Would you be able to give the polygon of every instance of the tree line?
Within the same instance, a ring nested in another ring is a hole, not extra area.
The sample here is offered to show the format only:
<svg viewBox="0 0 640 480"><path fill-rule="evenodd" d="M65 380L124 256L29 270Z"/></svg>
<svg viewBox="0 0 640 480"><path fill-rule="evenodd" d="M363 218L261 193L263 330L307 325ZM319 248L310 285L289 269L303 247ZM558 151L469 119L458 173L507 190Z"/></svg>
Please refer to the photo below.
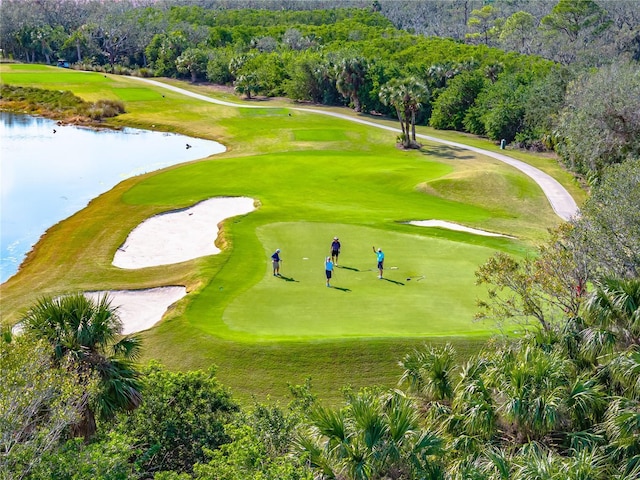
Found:
<svg viewBox="0 0 640 480"><path fill-rule="evenodd" d="M472 0L447 2L337 2L349 8L312 9L323 2L263 2L241 2L204 1L112 2L55 0L33 1L4 0L0 5L2 55L24 61L54 63L60 57L80 68L146 76L166 76L233 86L239 95L285 96L297 101L349 106L357 111L397 117L403 128L398 140L405 147L416 147L415 124L468 132L533 150L555 150L570 169L594 182L604 166L638 154L640 136L637 49L640 18L625 0L598 3L590 0L549 2L495 1L486 5ZM424 19L422 33L433 33L427 28L435 22L443 28L461 21L455 12L464 12L464 30L444 29L451 38L429 37L396 28L396 24L416 32L416 19ZM617 101L604 101L602 95L615 95ZM234 10L231 6L251 6L255 9ZM583 67L596 65L601 69L594 71Z"/></svg>

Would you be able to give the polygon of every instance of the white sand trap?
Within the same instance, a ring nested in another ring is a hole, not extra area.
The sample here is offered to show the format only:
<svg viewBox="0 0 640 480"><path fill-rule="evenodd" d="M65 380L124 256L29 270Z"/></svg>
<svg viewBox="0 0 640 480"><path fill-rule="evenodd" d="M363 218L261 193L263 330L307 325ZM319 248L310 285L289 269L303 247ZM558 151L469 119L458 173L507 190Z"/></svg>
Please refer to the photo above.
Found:
<svg viewBox="0 0 640 480"><path fill-rule="evenodd" d="M206 200L186 209L172 211L153 216L140 224L130 233L125 242L116 252L112 265L126 269L133 269L177 263L221 252L214 244L219 232L218 223L228 218L248 213L255 210L253 199L245 197L220 197Z"/></svg>
<svg viewBox="0 0 640 480"><path fill-rule="evenodd" d="M116 307L119 317L123 324L123 335L147 330L159 322L169 307L186 295L186 288L182 286L172 286L141 290L102 291L84 292L85 296L95 301L107 293L112 307ZM12 326L12 333L17 336L23 332L23 326L20 322Z"/></svg>
<svg viewBox="0 0 640 480"><path fill-rule="evenodd" d="M495 233L485 231L468 227L463 226L455 223L445 221L437 220L425 220L421 221L411 221L407 223L418 226L427 227L437 227L444 228L452 230L465 232L474 234L479 235L512 238L516 238L511 236Z"/></svg>
<svg viewBox="0 0 640 480"><path fill-rule="evenodd" d="M170 287L161 287L144 290L135 290L85 292L85 296L95 301L106 293L111 301L111 306L116 308L123 325L123 335L147 330L159 322L169 307L186 295L186 288L182 286L172 286Z"/></svg>

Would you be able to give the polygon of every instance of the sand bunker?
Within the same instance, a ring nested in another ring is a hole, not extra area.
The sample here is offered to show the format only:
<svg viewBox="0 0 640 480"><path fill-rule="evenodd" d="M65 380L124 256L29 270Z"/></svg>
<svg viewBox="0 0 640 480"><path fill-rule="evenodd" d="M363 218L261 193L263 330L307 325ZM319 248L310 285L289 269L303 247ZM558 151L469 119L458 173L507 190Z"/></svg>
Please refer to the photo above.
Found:
<svg viewBox="0 0 640 480"><path fill-rule="evenodd" d="M96 301L107 293L113 307L117 307L117 312L123 324L123 334L129 334L147 330L159 322L170 306L186 295L186 288L182 286L172 286L141 290L101 291L85 292L84 296ZM23 326L20 322L12 326L12 333L17 336L23 332Z"/></svg>
<svg viewBox="0 0 640 480"><path fill-rule="evenodd" d="M489 232L464 226L450 222L439 220L425 220L421 221L412 221L407 223L418 226L427 227L438 227L443 228L470 233L478 235L489 236L512 238L516 238L511 236L495 233Z"/></svg>
<svg viewBox="0 0 640 480"><path fill-rule="evenodd" d="M107 293L113 307L117 307L118 314L123 324L123 334L134 333L149 329L159 321L170 306L186 295L186 288L181 286L173 286L169 287L160 287L151 289L134 291L107 291L85 292L86 297L95 300Z"/></svg>
<svg viewBox="0 0 640 480"><path fill-rule="evenodd" d="M248 213L255 209L253 199L245 197L220 197L207 200L186 209L168 212L154 216L143 222L131 232L123 246L117 251L113 261L114 265L121 268L132 269L171 264L221 252L214 243L219 233L218 224L228 218ZM94 298L108 293L113 305L118 307L118 312L124 326L123 333L127 334L149 329L159 321L171 305L186 295L186 287L176 286L133 291L86 292L87 297Z"/></svg>
<svg viewBox="0 0 640 480"><path fill-rule="evenodd" d="M214 244L219 232L218 223L228 218L248 213L255 209L253 199L245 197L219 197L201 202L187 209L172 211L153 216L136 227L129 235L124 244L117 250L112 265L126 269L133 269L178 263L204 256L216 254L221 251Z"/></svg>

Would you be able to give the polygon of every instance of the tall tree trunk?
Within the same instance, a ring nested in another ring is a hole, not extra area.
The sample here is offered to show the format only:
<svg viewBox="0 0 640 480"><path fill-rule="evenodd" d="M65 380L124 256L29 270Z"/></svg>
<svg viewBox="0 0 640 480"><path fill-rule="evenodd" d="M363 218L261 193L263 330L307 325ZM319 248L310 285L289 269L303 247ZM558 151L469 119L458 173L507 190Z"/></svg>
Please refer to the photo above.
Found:
<svg viewBox="0 0 640 480"><path fill-rule="evenodd" d="M406 132L403 145L405 148L409 148L411 145L410 128L410 124L409 117L405 115L405 125L404 129Z"/></svg>
<svg viewBox="0 0 640 480"><path fill-rule="evenodd" d="M411 121L412 137L412 141L416 143L417 143L416 140L415 121L415 111L412 111L411 114Z"/></svg>
<svg viewBox="0 0 640 480"><path fill-rule="evenodd" d="M83 407L82 417L79 422L72 427L72 435L75 437L83 437L86 443L96 434L97 427L94 413L91 408L87 405Z"/></svg>
<svg viewBox="0 0 640 480"><path fill-rule="evenodd" d="M398 119L401 126L403 142L404 142L404 138L408 135L408 132L405 131L405 125L403 121L401 113L399 108L396 105L396 110Z"/></svg>
<svg viewBox="0 0 640 480"><path fill-rule="evenodd" d="M354 106L354 111L357 112L361 112L361 105L358 97L356 93L354 93L351 98L352 98L352 102Z"/></svg>
<svg viewBox="0 0 640 480"><path fill-rule="evenodd" d="M80 40L76 40L76 44L77 58L78 63L81 63L82 61L81 51Z"/></svg>

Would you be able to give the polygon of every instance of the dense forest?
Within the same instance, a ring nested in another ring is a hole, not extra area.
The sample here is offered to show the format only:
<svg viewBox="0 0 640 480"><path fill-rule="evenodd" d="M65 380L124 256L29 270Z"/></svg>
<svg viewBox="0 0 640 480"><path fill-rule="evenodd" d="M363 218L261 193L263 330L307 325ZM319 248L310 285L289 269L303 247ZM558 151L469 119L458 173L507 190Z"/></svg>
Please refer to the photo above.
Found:
<svg viewBox="0 0 640 480"><path fill-rule="evenodd" d="M589 182L590 194L579 216L557 228L532 256L521 259L498 253L476 271L477 282L490 290L489 300L479 306L478 316L527 323L530 333L515 341L498 337L461 366L452 346L422 348L400 354L398 388L388 389L373 385L360 391L344 390L344 406L329 408L314 397L312 382L291 386L290 404L256 404L242 409L211 371L171 372L158 364L136 365L141 343L136 335L121 337L118 316L105 300L93 303L81 295L43 299L25 314L23 335L6 332L0 342L0 478L219 480L404 479L559 479L628 480L640 478L640 14L636 0L602 1L585 0L318 1L151 1L1 0L0 39L4 60L54 63L63 58L78 68L147 76L162 76L231 85L240 96L286 96L298 101L348 106L362 112L396 116L403 124L405 146L412 147L411 123L472 133L525 148L555 151L564 165Z"/></svg>

